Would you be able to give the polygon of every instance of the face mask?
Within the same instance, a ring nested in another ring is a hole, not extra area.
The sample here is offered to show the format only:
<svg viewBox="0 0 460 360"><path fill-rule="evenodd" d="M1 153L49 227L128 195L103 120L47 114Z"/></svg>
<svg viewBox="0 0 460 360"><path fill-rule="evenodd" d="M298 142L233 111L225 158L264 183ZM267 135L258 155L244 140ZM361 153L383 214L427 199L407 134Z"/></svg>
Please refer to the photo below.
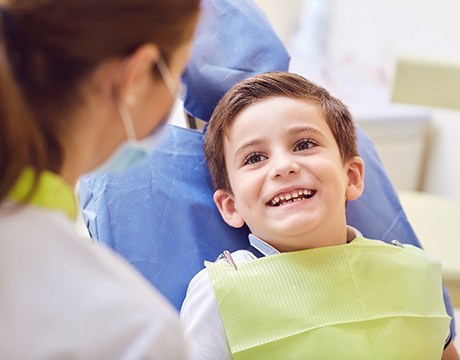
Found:
<svg viewBox="0 0 460 360"><path fill-rule="evenodd" d="M131 168L142 164L147 161L152 152L162 141L166 132L167 118L161 121L160 123L149 136L141 140L136 139L132 120L126 104L124 103L119 105L119 111L125 130L128 139L118 147L107 160L91 173L95 174L112 174L124 172ZM176 98L177 87L163 59L160 57L157 62L157 66L162 77L173 98Z"/></svg>

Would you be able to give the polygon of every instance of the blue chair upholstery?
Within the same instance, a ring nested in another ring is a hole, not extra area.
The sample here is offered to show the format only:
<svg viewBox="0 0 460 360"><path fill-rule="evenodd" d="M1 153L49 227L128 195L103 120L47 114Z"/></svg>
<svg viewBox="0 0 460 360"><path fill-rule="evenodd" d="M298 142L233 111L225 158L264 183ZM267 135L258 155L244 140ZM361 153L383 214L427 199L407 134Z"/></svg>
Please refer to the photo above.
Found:
<svg viewBox="0 0 460 360"><path fill-rule="evenodd" d="M86 223L92 237L114 249L133 265L179 309L184 298L189 281L202 268L204 260L214 260L225 248L231 251L247 246L248 228L232 229L223 222L212 200L213 188L202 150L203 134L197 131L168 125L165 142L152 154L148 164L135 168L124 174L116 175L93 175L82 178L80 182L80 201ZM253 74L267 71L288 70L289 57L284 47L274 33L265 17L251 1L241 0L208 0L203 2L205 12L198 30L190 62L183 77L186 88L184 102L187 112L203 120L208 120L218 100L236 82ZM362 129L358 129L358 147L366 165L364 194L357 200L348 204L347 215L348 223L361 231L366 237L380 239L388 242L394 239L415 245L420 245L402 209L396 193L388 178L372 142ZM448 295L444 292L446 305L451 316L452 309Z"/></svg>

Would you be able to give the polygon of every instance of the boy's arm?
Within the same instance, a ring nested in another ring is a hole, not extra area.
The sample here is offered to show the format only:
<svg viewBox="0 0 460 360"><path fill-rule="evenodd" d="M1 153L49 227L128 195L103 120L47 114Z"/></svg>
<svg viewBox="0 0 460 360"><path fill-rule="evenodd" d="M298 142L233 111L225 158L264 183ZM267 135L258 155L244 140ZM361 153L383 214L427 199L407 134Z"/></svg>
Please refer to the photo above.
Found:
<svg viewBox="0 0 460 360"><path fill-rule="evenodd" d="M220 314L216 297L213 289L211 280L206 269L203 269L193 278L188 287L187 294L182 306L180 313L180 317L188 345L191 360L199 360L232 359L226 335Z"/></svg>
<svg viewBox="0 0 460 360"><path fill-rule="evenodd" d="M460 360L460 357L456 349L454 342L452 341L449 345L444 351L442 356L442 360Z"/></svg>

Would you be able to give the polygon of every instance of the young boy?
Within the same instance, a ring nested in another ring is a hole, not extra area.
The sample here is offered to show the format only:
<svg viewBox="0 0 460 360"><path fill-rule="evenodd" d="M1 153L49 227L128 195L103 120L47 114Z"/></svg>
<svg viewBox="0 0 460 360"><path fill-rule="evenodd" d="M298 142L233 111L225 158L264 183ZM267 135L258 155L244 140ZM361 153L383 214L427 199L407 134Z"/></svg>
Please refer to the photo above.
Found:
<svg viewBox="0 0 460 360"><path fill-rule="evenodd" d="M210 263L191 281L181 312L181 316L193 359L438 359L442 356L450 321L444 307L439 263L419 249L397 242L393 245L365 239L357 230L347 226L345 214L346 202L357 199L363 191L364 164L357 151L354 125L348 109L324 89L295 74L283 73L265 73L240 82L224 96L213 113L205 138L205 154L215 187L214 200L225 222L234 227L248 226L251 231L249 249L222 254L215 263Z"/></svg>

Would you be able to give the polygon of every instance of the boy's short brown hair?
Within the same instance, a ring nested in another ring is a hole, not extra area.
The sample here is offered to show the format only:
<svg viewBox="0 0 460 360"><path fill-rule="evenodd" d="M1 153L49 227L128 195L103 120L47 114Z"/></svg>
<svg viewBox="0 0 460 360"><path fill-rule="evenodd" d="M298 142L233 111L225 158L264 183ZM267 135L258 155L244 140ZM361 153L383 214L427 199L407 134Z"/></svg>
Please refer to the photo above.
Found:
<svg viewBox="0 0 460 360"><path fill-rule="evenodd" d="M215 189L221 189L231 192L231 188L225 163L224 150L224 141L235 118L244 108L262 99L275 96L283 96L296 99L303 99L319 104L327 123L330 128L337 143L343 163L358 155L356 140L355 127L350 113L346 106L339 100L331 95L327 90L311 82L299 75L285 72L269 72L254 76L240 82L230 89L219 102L212 115L206 131L204 145L205 156L211 175Z"/></svg>

